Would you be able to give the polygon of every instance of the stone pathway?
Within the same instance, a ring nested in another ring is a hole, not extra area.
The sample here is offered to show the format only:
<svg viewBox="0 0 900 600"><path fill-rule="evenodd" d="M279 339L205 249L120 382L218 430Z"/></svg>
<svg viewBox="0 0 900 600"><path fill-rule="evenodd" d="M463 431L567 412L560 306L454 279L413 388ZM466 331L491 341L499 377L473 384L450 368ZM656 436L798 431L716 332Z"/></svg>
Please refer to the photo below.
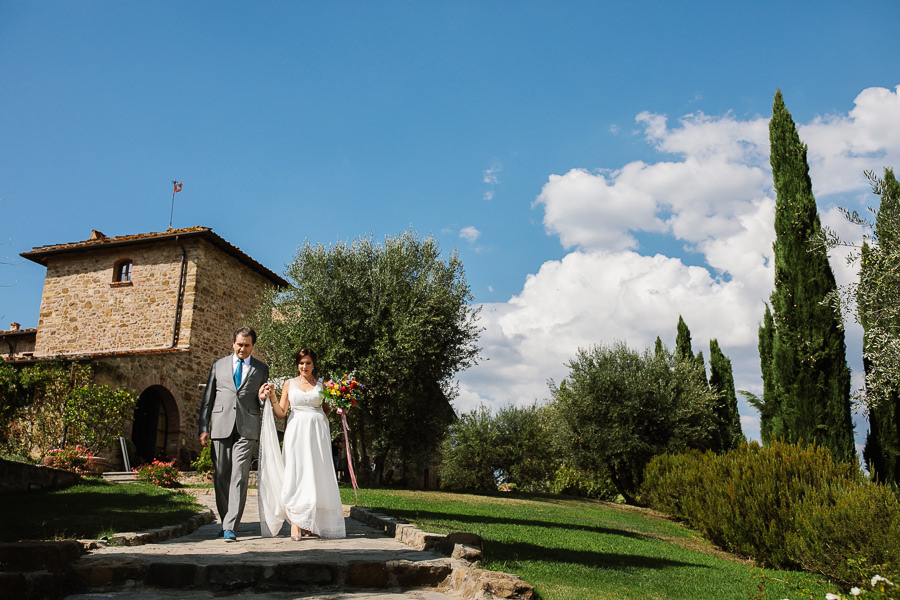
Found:
<svg viewBox="0 0 900 600"><path fill-rule="evenodd" d="M460 544L443 554L418 548L439 546L444 536L426 535L387 517L356 512L379 529L346 516L347 538L335 540L314 538L293 542L286 523L279 538L260 537L256 496L250 493L236 543L227 543L216 537L220 527L217 521L203 525L186 535L156 543L133 546L119 545L95 548L72 563L70 582L83 592L66 596L67 600L173 599L200 600L238 596L250 600L458 600L462 598L531 598L531 586L512 576L478 570L459 560ZM193 490L204 507L214 508L213 490ZM404 543L385 533L393 534L395 528L403 530Z"/></svg>

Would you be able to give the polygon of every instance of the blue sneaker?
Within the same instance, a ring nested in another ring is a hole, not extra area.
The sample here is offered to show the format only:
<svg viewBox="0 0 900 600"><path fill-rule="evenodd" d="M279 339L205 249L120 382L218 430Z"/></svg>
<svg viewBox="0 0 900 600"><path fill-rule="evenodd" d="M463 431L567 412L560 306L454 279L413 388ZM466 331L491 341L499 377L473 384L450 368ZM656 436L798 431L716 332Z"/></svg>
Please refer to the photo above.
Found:
<svg viewBox="0 0 900 600"><path fill-rule="evenodd" d="M231 530L225 530L223 534L224 541L227 542L235 542L237 541L235 533Z"/></svg>
<svg viewBox="0 0 900 600"><path fill-rule="evenodd" d="M217 538L222 538L224 535L224 530L220 529L220 530L217 534Z"/></svg>

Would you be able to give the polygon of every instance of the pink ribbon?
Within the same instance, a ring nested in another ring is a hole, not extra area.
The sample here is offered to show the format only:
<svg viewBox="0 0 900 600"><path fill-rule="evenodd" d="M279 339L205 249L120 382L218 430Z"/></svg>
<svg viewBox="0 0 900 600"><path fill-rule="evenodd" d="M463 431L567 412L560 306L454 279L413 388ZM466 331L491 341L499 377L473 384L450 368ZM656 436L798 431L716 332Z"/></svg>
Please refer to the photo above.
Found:
<svg viewBox="0 0 900 600"><path fill-rule="evenodd" d="M358 486L353 467L351 458L350 445L348 437L348 425L345 411L341 411L341 417L343 429L348 467L356 499L356 503L358 506Z"/></svg>

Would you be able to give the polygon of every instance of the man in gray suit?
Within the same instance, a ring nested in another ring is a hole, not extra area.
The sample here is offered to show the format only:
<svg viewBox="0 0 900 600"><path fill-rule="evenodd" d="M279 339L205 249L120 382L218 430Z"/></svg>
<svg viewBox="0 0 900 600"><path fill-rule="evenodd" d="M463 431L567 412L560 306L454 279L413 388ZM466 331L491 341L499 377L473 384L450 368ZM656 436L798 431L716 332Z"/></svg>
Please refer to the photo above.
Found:
<svg viewBox="0 0 900 600"><path fill-rule="evenodd" d="M220 535L227 542L236 541L235 531L239 525L245 505L250 467L255 445L259 439L261 418L260 413L261 400L259 396L269 376L269 366L251 355L257 333L250 327L241 327L233 333L233 354L215 361L210 371L200 408L199 419L199 434L201 445L205 446L212 440L212 457L215 473L214 482L217 509L222 525Z"/></svg>

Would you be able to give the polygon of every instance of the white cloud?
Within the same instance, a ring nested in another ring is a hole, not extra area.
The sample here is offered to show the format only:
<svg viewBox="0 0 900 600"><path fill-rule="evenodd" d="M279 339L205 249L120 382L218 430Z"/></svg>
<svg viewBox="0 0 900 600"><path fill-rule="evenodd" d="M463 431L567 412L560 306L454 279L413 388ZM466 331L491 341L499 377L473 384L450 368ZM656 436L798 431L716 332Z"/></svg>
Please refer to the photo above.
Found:
<svg viewBox="0 0 900 600"><path fill-rule="evenodd" d="M544 206L544 225L548 232L557 235L565 248L605 249L610 250L637 249L637 234L643 232L667 233L690 243L700 243L712 238L740 231L740 217L761 201L772 184L767 169L767 121L761 118L741 123L729 115L716 119L700 114L687 116L680 120L678 129L668 130L665 117L644 112L635 118L643 126L646 139L657 151L682 155L682 161L659 161L652 164L636 161L616 170L591 172L576 168L563 175L550 175L535 204Z"/></svg>
<svg viewBox="0 0 900 600"><path fill-rule="evenodd" d="M487 169L483 171L483 182L487 184L494 185L499 184L499 174L502 169L500 165L495 161L494 161L491 166Z"/></svg>
<svg viewBox="0 0 900 600"><path fill-rule="evenodd" d="M473 226L468 226L461 229L459 233L459 237L469 242L474 243L480 236L481 232Z"/></svg>
<svg viewBox="0 0 900 600"><path fill-rule="evenodd" d="M893 92L885 88L866 88L854 100L854 108L846 115L830 115L817 118L807 125L797 125L802 140L807 144L811 175L817 194L830 194L852 192L860 190L863 170L874 170L880 175L884 167L900 167L900 89L898 85Z"/></svg>
<svg viewBox="0 0 900 600"><path fill-rule="evenodd" d="M487 362L462 374L457 408L465 411L479 404L527 403L548 399L547 380L561 380L567 373L565 364L578 348L621 340L638 349L652 345L658 335L671 347L679 314L690 326L695 350L708 355L708 340L715 337L732 361L737 388L760 393L757 329L773 284L774 195L768 161L768 118L738 119L730 114L717 117L697 113L683 117L670 129L664 116L643 112L635 118L648 144L667 158L656 162L636 161L614 169L572 170L562 175L550 175L533 205L544 208L543 227L571 252L561 260L546 262L526 280L520 293L506 302L483 304L481 318L485 331L481 341ZM871 197L861 170L900 165L900 86L895 93L879 87L862 91L849 114L820 118L799 127L801 137L808 145L814 191L828 200L819 206L848 205L848 198L828 196L836 192L850 192L852 202ZM642 255L639 240L642 233L662 234L700 254L709 268L685 265L678 256ZM746 433L758 438L758 415L742 401L740 407ZM833 210L822 210L822 220L850 239L854 234ZM858 367L858 329L848 328L848 359ZM840 254L831 257L839 283L853 279Z"/></svg>

